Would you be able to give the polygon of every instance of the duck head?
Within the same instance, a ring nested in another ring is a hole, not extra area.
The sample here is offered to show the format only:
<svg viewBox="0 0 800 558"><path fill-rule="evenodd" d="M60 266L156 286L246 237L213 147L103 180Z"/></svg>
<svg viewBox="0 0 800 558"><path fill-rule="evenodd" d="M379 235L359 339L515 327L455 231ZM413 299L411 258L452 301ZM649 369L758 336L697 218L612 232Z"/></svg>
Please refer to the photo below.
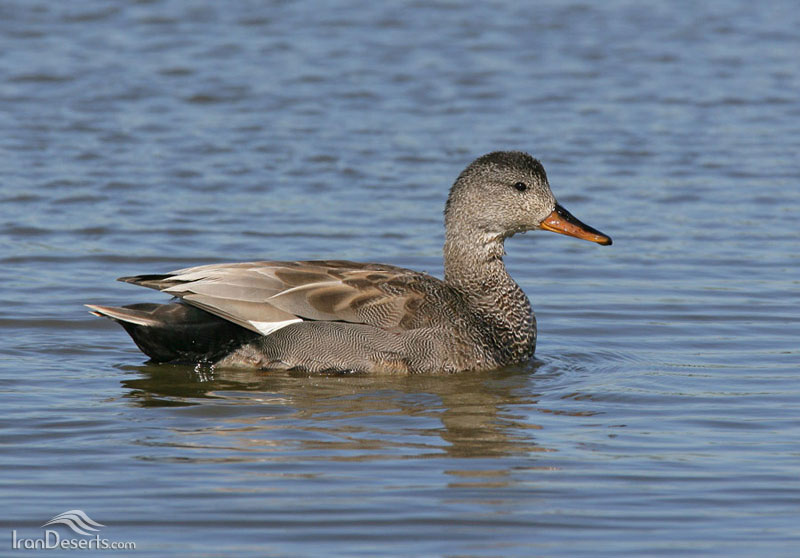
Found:
<svg viewBox="0 0 800 558"><path fill-rule="evenodd" d="M526 153L513 151L489 153L475 160L459 176L451 189L445 209L445 221L447 229L467 227L477 234L502 239L524 231L541 229L571 236L605 245L613 244L610 237L580 221L557 202L551 191L544 168L540 162Z"/></svg>

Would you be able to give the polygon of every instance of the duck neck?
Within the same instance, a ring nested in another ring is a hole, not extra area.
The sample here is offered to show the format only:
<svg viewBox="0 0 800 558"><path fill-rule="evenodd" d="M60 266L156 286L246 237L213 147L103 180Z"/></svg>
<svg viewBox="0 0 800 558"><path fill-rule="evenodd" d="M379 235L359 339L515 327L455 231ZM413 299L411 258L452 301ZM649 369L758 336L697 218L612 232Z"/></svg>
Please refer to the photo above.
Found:
<svg viewBox="0 0 800 558"><path fill-rule="evenodd" d="M521 333L525 338L523 344L535 342L535 324L529 300L523 291L509 275L503 262L504 250L504 237L500 234L484 233L477 231L462 230L457 226L447 228L444 251L445 282L459 291L478 314L482 316L488 324L518 338Z"/></svg>
<svg viewBox="0 0 800 558"><path fill-rule="evenodd" d="M507 272L503 260L505 254L503 237L492 233L474 233L467 235L461 235L448 230L444 247L444 261L445 281L452 286L456 287L468 296L473 295L480 298L487 294L487 288L492 286L496 283L511 283L515 284Z"/></svg>

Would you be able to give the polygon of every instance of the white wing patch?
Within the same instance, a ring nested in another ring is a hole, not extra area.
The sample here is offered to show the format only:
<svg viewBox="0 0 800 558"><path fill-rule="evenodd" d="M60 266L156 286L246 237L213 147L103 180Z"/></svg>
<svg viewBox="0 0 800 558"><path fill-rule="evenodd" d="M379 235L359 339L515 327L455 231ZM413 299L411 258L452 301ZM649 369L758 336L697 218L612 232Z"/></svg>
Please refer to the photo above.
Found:
<svg viewBox="0 0 800 558"><path fill-rule="evenodd" d="M298 318L282 321L262 322L249 320L249 323L259 332L265 336L269 335L274 332L293 323L304 321Z"/></svg>

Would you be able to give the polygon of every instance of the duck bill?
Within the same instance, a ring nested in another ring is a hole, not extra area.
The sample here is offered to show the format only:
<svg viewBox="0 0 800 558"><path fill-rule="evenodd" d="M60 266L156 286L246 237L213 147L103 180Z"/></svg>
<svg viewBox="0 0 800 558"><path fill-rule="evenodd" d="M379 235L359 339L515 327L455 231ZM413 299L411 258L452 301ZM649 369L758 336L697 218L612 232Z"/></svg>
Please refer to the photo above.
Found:
<svg viewBox="0 0 800 558"><path fill-rule="evenodd" d="M550 231L594 242L603 245L612 245L612 238L595 229L583 223L560 205L556 203L555 208L547 218L541 223L540 228Z"/></svg>

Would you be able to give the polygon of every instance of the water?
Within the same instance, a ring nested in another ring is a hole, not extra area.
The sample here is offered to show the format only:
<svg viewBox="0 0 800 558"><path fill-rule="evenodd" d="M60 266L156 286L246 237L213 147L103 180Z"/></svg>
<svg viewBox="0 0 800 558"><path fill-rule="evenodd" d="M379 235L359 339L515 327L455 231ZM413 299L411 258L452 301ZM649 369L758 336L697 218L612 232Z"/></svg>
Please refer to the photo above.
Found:
<svg viewBox="0 0 800 558"><path fill-rule="evenodd" d="M800 390L798 386L800 149L800 16L793 2L662 3L651 7L621 0L595 5L571 2L457 4L348 2L330 8L309 2L55 2L11 0L0 6L0 441L0 554L35 555L36 551L11 550L12 536L41 539L47 519L76 508L102 524L101 538L136 542L136 550L113 555L161 556L795 556L800 536ZM161 300L157 293L114 282L115 277L213 262L334 257L390 263L441 274L442 204L455 175L475 156L506 147L528 150L543 160L556 196L578 217L615 238L608 248L543 232L509 240L507 265L533 301L541 331L536 360L521 368L444 377L305 376L148 365L120 327L87 314L82 305ZM64 539L89 539L51 526Z"/></svg>

